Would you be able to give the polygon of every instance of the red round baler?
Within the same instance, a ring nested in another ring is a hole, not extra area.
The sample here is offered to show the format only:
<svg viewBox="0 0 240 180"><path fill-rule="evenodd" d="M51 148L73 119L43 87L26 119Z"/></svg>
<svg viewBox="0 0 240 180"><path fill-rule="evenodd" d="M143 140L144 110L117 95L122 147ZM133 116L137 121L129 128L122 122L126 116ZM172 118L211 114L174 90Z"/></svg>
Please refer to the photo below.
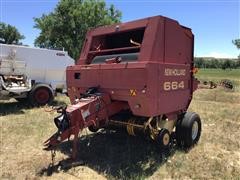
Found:
<svg viewBox="0 0 240 180"><path fill-rule="evenodd" d="M201 121L198 114L186 112L192 99L193 92L197 87L198 82L194 77L193 55L194 47L194 36L189 28L180 25L177 21L161 16L157 16L129 22L100 27L88 31L82 50L80 57L76 65L67 67L67 78L68 94L72 104L66 108L61 110L61 114L53 120L58 128L57 132L44 143L49 148L53 148L74 134L73 147L73 158L76 158L76 152L77 138L82 129L87 128L91 131L96 131L102 128L119 129L125 129L130 135L145 134L157 142L161 149L168 148L172 141L176 140L177 144L188 149L198 142L201 132Z"/></svg>

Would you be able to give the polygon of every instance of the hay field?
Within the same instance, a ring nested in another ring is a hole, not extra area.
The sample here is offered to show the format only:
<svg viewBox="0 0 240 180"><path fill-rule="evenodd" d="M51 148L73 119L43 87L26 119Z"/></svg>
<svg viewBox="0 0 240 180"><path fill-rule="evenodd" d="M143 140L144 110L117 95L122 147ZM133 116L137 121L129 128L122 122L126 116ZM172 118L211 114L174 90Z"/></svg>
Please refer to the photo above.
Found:
<svg viewBox="0 0 240 180"><path fill-rule="evenodd" d="M56 162L54 167L49 167L51 160L50 152L42 150L42 144L56 129L53 123L53 118L57 114L44 112L44 108L31 108L14 100L0 102L0 179L146 179L236 179L240 179L240 91L237 87L234 92L226 90L222 88L216 89L200 89L194 93L194 98L190 106L189 111L195 111L201 116L203 127L202 135L198 145L186 153L174 147L168 155L161 155L154 145L137 137L130 137L124 134L114 132L104 131L93 134L84 130L83 135L79 140L79 156L77 160L78 163L68 167L58 166L58 162L64 163L70 152L69 148L70 144L66 142L58 150L56 156ZM238 83L240 76L236 75L230 77L221 73L221 77L218 76L219 71L209 75L209 72L200 71L198 77L203 79L206 78L212 79L232 78ZM63 96L58 96L54 103L56 105L69 103L67 98ZM236 73L240 73L239 69Z"/></svg>

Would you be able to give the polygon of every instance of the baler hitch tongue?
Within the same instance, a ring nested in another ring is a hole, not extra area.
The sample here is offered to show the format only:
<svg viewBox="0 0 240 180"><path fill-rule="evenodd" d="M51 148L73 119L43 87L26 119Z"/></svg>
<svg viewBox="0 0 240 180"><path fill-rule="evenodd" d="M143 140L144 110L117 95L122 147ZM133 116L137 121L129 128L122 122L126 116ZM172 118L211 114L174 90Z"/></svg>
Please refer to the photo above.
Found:
<svg viewBox="0 0 240 180"><path fill-rule="evenodd" d="M51 141L54 141L52 140L57 139L57 135L58 136L56 132L55 134L53 134L50 138L45 141L43 145L44 145L44 148L42 149L47 150L51 150L53 147L52 143L53 144Z"/></svg>
<svg viewBox="0 0 240 180"><path fill-rule="evenodd" d="M61 142L61 136L62 132L68 129L69 127L69 121L67 111L66 112L67 107L65 106L61 106L53 108L53 110L56 110L60 115L54 118L54 122L56 126L58 129L58 131L52 135L49 139L44 142L45 149L50 149L54 146Z"/></svg>
<svg viewBox="0 0 240 180"><path fill-rule="evenodd" d="M61 114L54 118L54 122L58 130L56 133L51 136L48 140L44 142L46 149L53 149L58 145L65 140L70 138L71 135L74 135L73 144L73 153L72 155L74 159L76 155L77 144L77 140L79 132L83 129L89 127L99 128L98 124L105 124L108 118L112 115L126 108L126 103L119 102L112 102L108 94L99 93L95 93L88 96L83 96L85 97L80 98L76 104L70 105L67 108L60 110Z"/></svg>

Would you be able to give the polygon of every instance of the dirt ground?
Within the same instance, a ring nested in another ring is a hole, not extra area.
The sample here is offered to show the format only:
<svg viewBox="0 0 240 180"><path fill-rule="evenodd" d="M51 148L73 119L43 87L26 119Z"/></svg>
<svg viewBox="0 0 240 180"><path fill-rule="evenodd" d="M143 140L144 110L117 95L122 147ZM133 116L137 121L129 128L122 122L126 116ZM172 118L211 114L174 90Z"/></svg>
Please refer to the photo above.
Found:
<svg viewBox="0 0 240 180"><path fill-rule="evenodd" d="M51 152L43 150L43 143L56 129L53 123L53 118L57 114L45 112L43 108L31 108L14 100L0 102L0 179L147 179L240 179L240 135L239 131L240 127L240 93L228 91L221 89L200 89L194 95L189 111L197 112L202 117L202 135L198 145L188 152L184 152L175 147L168 154L161 154L154 144L139 137L130 137L126 134L112 131L101 131L95 134L85 131L79 140L79 155L76 163L68 163L66 159L70 154L70 143L66 142L61 145L56 153L55 165L51 168ZM68 103L68 98L61 96L55 101L55 105Z"/></svg>

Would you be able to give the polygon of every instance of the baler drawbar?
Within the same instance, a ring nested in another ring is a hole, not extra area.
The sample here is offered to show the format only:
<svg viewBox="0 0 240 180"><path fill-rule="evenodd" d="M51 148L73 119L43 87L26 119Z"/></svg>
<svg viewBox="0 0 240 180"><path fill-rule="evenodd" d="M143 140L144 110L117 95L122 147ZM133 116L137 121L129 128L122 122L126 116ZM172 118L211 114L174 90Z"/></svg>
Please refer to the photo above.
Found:
<svg viewBox="0 0 240 180"><path fill-rule="evenodd" d="M104 125L108 124L108 118L113 115L127 107L127 103L116 101L112 102L109 95L102 93L96 93L92 94L88 93L83 95L76 104L68 106L67 108L62 108L57 111L62 114L55 118L54 117L54 122L58 129L56 133L45 142L45 146L48 148L52 148L56 146L60 143L67 139L72 135L74 136L73 152L72 157L75 158L76 156L76 147L77 143L78 135L84 128L90 127L94 128L99 126L99 124Z"/></svg>

